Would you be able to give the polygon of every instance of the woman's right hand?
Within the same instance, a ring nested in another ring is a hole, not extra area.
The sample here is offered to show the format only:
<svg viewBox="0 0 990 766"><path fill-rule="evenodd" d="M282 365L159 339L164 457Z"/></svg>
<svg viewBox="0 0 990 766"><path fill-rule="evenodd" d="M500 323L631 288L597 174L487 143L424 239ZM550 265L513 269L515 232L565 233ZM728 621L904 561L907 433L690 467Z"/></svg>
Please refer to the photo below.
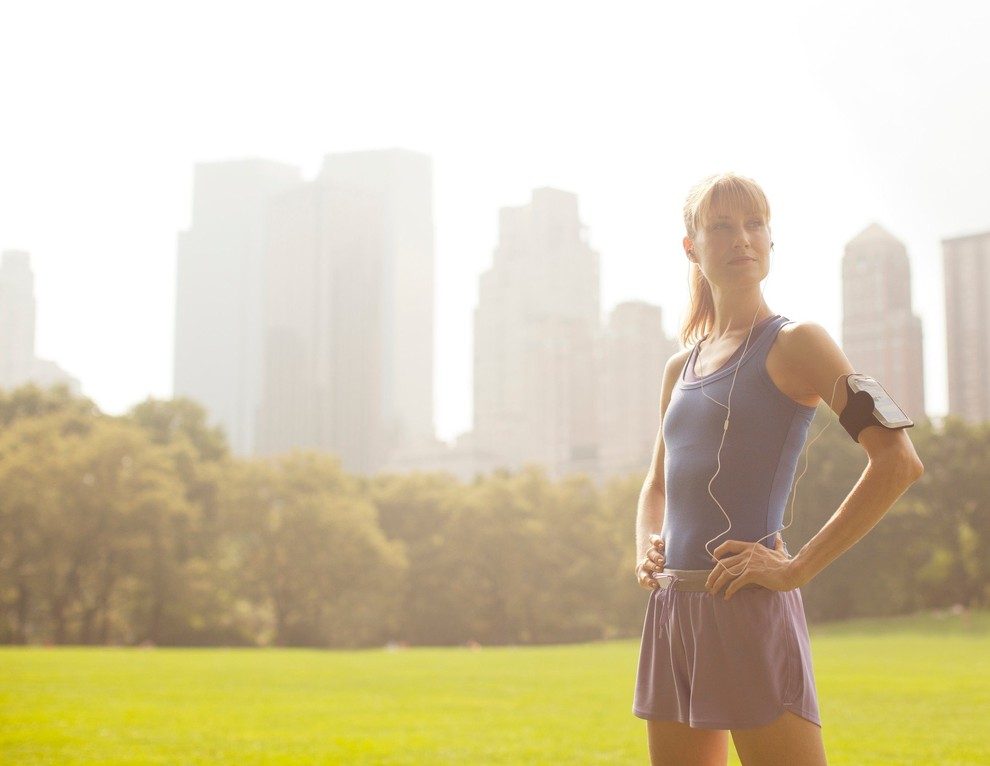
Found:
<svg viewBox="0 0 990 766"><path fill-rule="evenodd" d="M665 563L664 548L664 542L659 535L654 534L649 537L649 546L637 565L636 570L637 579L640 585L647 589L654 590L660 586L654 575L663 572Z"/></svg>

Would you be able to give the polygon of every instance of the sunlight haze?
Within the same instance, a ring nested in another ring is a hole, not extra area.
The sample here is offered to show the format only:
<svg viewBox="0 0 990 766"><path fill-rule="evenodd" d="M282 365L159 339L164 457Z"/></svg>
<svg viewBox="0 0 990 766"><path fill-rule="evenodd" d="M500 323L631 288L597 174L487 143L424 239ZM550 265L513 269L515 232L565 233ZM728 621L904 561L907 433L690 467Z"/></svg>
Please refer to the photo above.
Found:
<svg viewBox="0 0 990 766"><path fill-rule="evenodd" d="M278 2L0 2L0 248L30 252L37 303L36 351L80 379L83 392L109 413L122 412L149 396L171 397L177 235L189 226L194 163L254 156L298 165L309 180L329 153L398 147L430 155L433 165L436 250L435 391L437 436L448 440L471 428L471 329L480 273L491 263L499 208L527 203L534 188L550 186L576 193L591 245L601 254L602 312L635 298L662 305L668 334L674 335L687 298L681 207L689 186L710 173L732 169L759 180L771 200L775 259L765 292L771 308L794 319L819 322L841 340L840 262L846 242L875 221L907 245L912 267L914 310L923 320L928 414L946 412L941 239L989 230L990 102L988 96L990 5L976 2L719 2L671 4L659 2Z"/></svg>

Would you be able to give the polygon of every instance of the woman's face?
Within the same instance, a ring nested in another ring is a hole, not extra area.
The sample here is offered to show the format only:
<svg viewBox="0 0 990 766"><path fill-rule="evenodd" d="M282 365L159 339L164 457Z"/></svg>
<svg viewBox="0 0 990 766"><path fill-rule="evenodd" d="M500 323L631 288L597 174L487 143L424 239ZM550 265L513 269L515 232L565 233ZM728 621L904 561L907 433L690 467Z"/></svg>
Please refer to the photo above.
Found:
<svg viewBox="0 0 990 766"><path fill-rule="evenodd" d="M755 280L758 284L768 274L771 245L769 224L762 212L745 212L741 209L721 208L716 206L712 209L692 240L685 238L685 246L689 257L697 263L712 286L742 285Z"/></svg>

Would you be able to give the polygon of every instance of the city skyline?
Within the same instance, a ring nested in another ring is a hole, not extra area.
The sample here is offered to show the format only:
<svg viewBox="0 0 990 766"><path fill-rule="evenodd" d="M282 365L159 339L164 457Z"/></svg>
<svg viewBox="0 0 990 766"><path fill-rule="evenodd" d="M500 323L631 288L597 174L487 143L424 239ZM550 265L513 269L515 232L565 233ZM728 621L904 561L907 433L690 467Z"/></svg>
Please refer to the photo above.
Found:
<svg viewBox="0 0 990 766"><path fill-rule="evenodd" d="M930 403L932 396L926 396L926 414L930 417L937 417L947 414L948 409L947 388L947 367L943 361L930 362L932 353L929 348L930 338L927 333L927 326L932 323L944 323L944 317L931 317L930 315L921 319L926 331L924 347L926 385L931 375L931 368L941 366L942 380L936 379L931 387L936 389L937 404L933 407ZM469 434L475 425L473 419L473 409L470 404L466 420L461 419L452 430L443 418L443 407L437 405L444 397L444 391L448 395L453 391L452 387L444 385L442 369L436 369L435 374L435 390L434 407L441 412L441 417L434 420L435 430L437 438L452 444L458 436ZM670 318L671 313L668 306L632 294L616 298L614 302L608 305L602 301L600 312L600 322L604 328L609 316L617 308L630 303L645 303L659 308L664 316L663 330L666 336L676 337L679 325ZM840 310L833 316L801 314L795 315L803 320L817 322L826 326L837 342L842 343L842 315ZM284 165L279 158L267 158L254 157L245 159L205 161L194 163L198 166L220 165L244 162L257 162ZM101 406L100 397L90 392L85 380L81 380L82 394L88 396ZM182 395L181 392L159 393L149 390L148 397L163 398ZM112 413L121 412L143 401L142 397L115 409L108 409ZM974 232L958 237L946 237L939 241L939 246L947 239L962 239L975 236L985 236L985 232ZM944 353L944 338L936 337L932 345L940 346ZM312 183L318 180L318 176L299 179L299 183ZM883 228L873 220L865 225L865 229ZM366 149L353 152L356 154L386 151L381 149ZM911 278L911 292L918 291L917 279ZM503 205L498 208L497 213L519 205ZM174 356L175 348L173 336L172 344L168 346L168 353ZM687 300L675 305L678 309L683 310ZM593 230L593 225L585 221L585 228L589 231ZM772 266L768 284L774 280L774 271ZM472 314L477 310L478 305L477 300L470 310ZM493 254L497 251L497 234L496 241L491 250ZM577 196L580 200L580 195L568 190L559 190ZM402 147L394 147L399 151L413 151ZM443 349L437 349L437 356L443 356ZM473 376L468 382L468 389L472 388ZM841 272L841 256L836 263ZM841 278L837 285L841 297ZM477 276L480 280L484 273L483 269ZM177 231L177 235L183 235L186 231ZM938 274L938 281L942 282L942 274ZM228 434L228 438L234 439L234 434ZM174 376L174 366L169 373ZM667 338L658 338L663 343ZM337 153L327 153L327 157Z"/></svg>
<svg viewBox="0 0 990 766"><path fill-rule="evenodd" d="M49 11L26 4L1 11L12 40L0 52L0 103L9 115L0 144L0 248L31 252L39 311L37 350L82 380L83 391L109 412L121 412L149 396L171 396L176 235L188 227L194 164L251 155L300 166L310 180L325 154L396 146L427 154L434 160L437 245L436 420L438 435L448 440L471 427L471 313L477 303L477 276L491 264L499 208L526 203L532 189L549 186L577 193L592 247L602 254L602 317L623 301L642 300L662 307L666 332L673 335L687 295L679 208L689 185L708 173L729 168L757 178L771 197L776 255L766 294L773 309L797 319L819 322L840 338L840 261L845 243L874 221L905 243L911 257L914 306L924 322L927 410L936 417L947 409L941 241L990 229L990 209L981 180L990 170L990 113L978 98L990 55L979 34L990 22L989 9L952 1L932 9L863 7L850 2L799 10L785 3L761 3L763 14L724 2L700 9L621 3L599 12L551 3L471 7L427 2L413 9L390 3L315 11L290 5L245 11L232 29L223 10L183 5L153 24L138 8L115 2L84 9L65 4L56 26ZM439 12L460 35L445 35L429 18ZM500 56L504 41L513 43L513 57ZM808 264L814 264L814 289L807 285ZM835 60L836 39L847 55ZM278 55L258 57L259 45Z"/></svg>

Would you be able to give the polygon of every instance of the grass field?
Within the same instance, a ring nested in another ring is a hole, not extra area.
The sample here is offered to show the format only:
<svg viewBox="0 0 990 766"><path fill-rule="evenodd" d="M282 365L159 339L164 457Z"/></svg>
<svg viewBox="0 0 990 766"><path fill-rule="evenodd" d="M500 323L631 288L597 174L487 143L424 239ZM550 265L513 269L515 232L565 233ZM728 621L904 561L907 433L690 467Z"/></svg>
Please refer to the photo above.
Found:
<svg viewBox="0 0 990 766"><path fill-rule="evenodd" d="M282 650L0 649L0 764L171 764L287 765L292 764L645 764L644 724L629 714L637 648L634 642L607 643L543 648L428 649L352 652ZM812 633L827 748L832 766L972 766L990 764L990 614L914 618L823 626Z"/></svg>

